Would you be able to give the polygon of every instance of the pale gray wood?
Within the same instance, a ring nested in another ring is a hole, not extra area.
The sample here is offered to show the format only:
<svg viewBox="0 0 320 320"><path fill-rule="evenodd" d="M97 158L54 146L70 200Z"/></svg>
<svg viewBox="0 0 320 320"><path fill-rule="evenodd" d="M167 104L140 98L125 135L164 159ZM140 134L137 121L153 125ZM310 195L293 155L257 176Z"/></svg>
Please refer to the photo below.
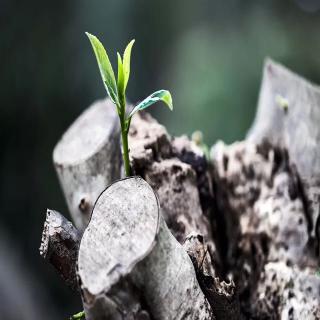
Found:
<svg viewBox="0 0 320 320"><path fill-rule="evenodd" d="M120 129L118 117L115 107L109 99L105 99L96 102L92 105L80 115L64 134L54 149L53 156L54 165L61 185L73 220L77 228L83 231L89 220L93 205L101 192L113 181L120 178L121 157L120 146Z"/></svg>
<svg viewBox="0 0 320 320"><path fill-rule="evenodd" d="M93 211L90 223L84 233L80 246L78 265L78 272L86 315L89 320L104 319L120 319L137 318L137 305L141 294L153 319L214 319L211 308L201 290L192 264L186 252L169 231L160 213L159 202L153 190L144 180L138 177L132 177L114 183L103 192L98 199Z"/></svg>
<svg viewBox="0 0 320 320"><path fill-rule="evenodd" d="M78 287L76 275L76 267L81 236L81 233L74 227L70 221L69 221L58 212L53 210L48 209L46 215L42 236L40 250L40 255L52 265L63 279L68 286L77 291Z"/></svg>
<svg viewBox="0 0 320 320"><path fill-rule="evenodd" d="M283 261L270 262L265 265L261 276L261 280L258 282L257 287L254 308L260 319L273 319L278 318L282 320L315 320L320 319L320 300L319 295L320 277L314 273L314 269L306 268L302 270L295 266L289 266Z"/></svg>
<svg viewBox="0 0 320 320"><path fill-rule="evenodd" d="M219 206L225 217L227 228L221 231L228 235L228 262L239 292L243 311L249 316L255 319L316 319L313 315L320 312L320 296L314 293L310 294L308 287L302 283L309 283L314 280L317 269L317 261L310 242L307 216L304 207L304 195L299 186L299 176L289 160L286 150L272 145L268 143L256 144L249 141L244 141L227 146L221 142L215 145L211 155L214 163L217 188L216 196L220 199ZM316 292L320 281L316 281L310 288L311 292ZM306 299L301 297L310 297L310 301ZM292 285L292 281L300 281ZM288 297L289 291L292 298ZM272 263L277 264L274 268ZM272 271L272 276L268 273Z"/></svg>
<svg viewBox="0 0 320 320"><path fill-rule="evenodd" d="M292 163L296 165L298 172L301 177L310 203L312 236L317 237L318 247L320 239L320 214L319 210L320 206L320 87L311 83L277 63L267 58L265 64L256 117L251 129L248 134L248 140L258 143L267 138L273 144L285 147L288 150ZM316 228L318 222L319 228Z"/></svg>

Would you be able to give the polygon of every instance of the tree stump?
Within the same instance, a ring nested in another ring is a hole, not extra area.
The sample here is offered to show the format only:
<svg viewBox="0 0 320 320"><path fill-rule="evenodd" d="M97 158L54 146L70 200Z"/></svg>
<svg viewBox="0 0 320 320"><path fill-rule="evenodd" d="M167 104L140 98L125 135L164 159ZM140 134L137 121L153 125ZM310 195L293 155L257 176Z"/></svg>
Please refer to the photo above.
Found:
<svg viewBox="0 0 320 320"><path fill-rule="evenodd" d="M211 148L211 158L207 159L202 149L186 137L170 137L165 128L144 111L133 118L129 134L131 169L135 176L119 180L121 167L119 132L116 116L108 100L93 105L70 127L54 151L54 163L73 219L79 231L54 210L46 219L41 250L42 254L58 271L67 283L80 291L86 316L88 320L122 319L320 319L320 278L316 273L319 267L320 204L320 89L272 61L266 60L256 119L245 141L234 143L228 146L219 141Z"/></svg>

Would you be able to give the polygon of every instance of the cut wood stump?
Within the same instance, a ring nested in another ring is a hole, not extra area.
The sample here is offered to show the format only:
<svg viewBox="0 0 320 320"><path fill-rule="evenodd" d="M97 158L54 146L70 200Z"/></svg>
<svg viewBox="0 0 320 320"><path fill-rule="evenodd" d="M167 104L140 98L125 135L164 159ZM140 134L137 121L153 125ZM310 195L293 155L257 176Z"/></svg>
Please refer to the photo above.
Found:
<svg viewBox="0 0 320 320"><path fill-rule="evenodd" d="M110 100L106 99L97 102L84 111L65 133L54 149L53 156L54 165L74 223L79 230L83 231L88 223L93 206L97 198L107 185L120 178L121 157L120 148L120 127L117 114L113 104Z"/></svg>
<svg viewBox="0 0 320 320"><path fill-rule="evenodd" d="M54 151L54 163L75 227L60 214L52 210L48 211L40 252L57 270L68 285L80 291L87 320L122 319L130 320L195 319L235 320L240 319L320 319L320 276L316 275L319 268L320 236L320 89L271 60L266 60L256 118L246 140L227 145L222 142L214 143L209 160L201 149L187 137L171 137L164 126L160 124L147 113L141 112L132 119L129 137L131 169L135 176L121 180L120 131L115 109L107 99L94 104L79 117L63 136Z"/></svg>
<svg viewBox="0 0 320 320"><path fill-rule="evenodd" d="M132 177L113 183L99 197L95 205L90 222L82 237L79 251L78 266L78 273L81 285L81 290L86 313L88 319L97 319L139 318L143 301L155 319L184 319L188 316L195 319L214 319L211 308L199 286L192 263L184 249L171 234L161 216L159 202L152 188L142 179L138 177ZM137 306L139 296L141 301L141 307Z"/></svg>

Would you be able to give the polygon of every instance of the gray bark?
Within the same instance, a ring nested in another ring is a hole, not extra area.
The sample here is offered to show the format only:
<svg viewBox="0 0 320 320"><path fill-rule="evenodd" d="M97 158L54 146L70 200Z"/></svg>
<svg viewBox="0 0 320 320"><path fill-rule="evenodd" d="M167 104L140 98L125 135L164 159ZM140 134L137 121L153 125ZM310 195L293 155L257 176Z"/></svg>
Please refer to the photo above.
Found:
<svg viewBox="0 0 320 320"><path fill-rule="evenodd" d="M217 271L220 267L220 259L214 243L214 236L211 223L211 211L213 200L213 193L209 171L209 165L201 149L185 137L173 139L169 136L165 128L161 125L147 113L139 113L133 118L129 134L130 154L132 166L134 173L141 175L154 189L158 194L161 205L164 218L170 230L179 242L183 243L189 233L196 232L202 235L209 247L209 251L213 258L213 262Z"/></svg>
<svg viewBox="0 0 320 320"><path fill-rule="evenodd" d="M204 242L203 236L192 232L186 239L183 245L192 260L200 286L210 304L217 319L221 319L236 320L240 318L240 307L237 289L233 281L226 281L222 280L217 276L208 247Z"/></svg>
<svg viewBox="0 0 320 320"><path fill-rule="evenodd" d="M317 268L317 261L311 246L307 216L304 204L304 195L299 185L299 177L291 163L285 150L265 143L259 145L249 142L241 142L229 146L219 143L212 149L212 156L215 166L215 177L217 185L217 197L221 200L219 209L224 212L227 226L228 244L228 261L238 289L243 312L246 316L261 319L300 319L304 318L314 319L313 315L319 312L320 298L317 292L320 284L320 278L315 276ZM292 281L298 281L292 288ZM288 295L290 287L290 298L285 299ZM303 303L301 297L306 297Z"/></svg>
<svg viewBox="0 0 320 320"><path fill-rule="evenodd" d="M319 221L319 144L320 90L281 66L268 60L265 67L256 119L248 135L248 141L227 146L220 142L211 150L215 168L215 184L218 202L218 209L223 212L227 233L228 251L227 260L239 291L242 311L246 317L257 319L318 319L320 311L320 299L319 294L320 278L316 276L319 243L317 238Z"/></svg>
<svg viewBox="0 0 320 320"><path fill-rule="evenodd" d="M81 233L65 218L58 212L53 210L48 209L47 212L41 242L40 251L40 255L51 264L55 268L67 285L74 290L78 290L78 287L76 275L76 269L79 245L80 245Z"/></svg>
<svg viewBox="0 0 320 320"><path fill-rule="evenodd" d="M53 156L54 165L70 211L73 220L76 226L79 230L83 231L89 220L92 209L95 202L100 193L112 182L120 178L121 159L120 144L120 128L117 114L114 106L110 100L106 99L96 102L81 114L65 133L54 149Z"/></svg>
<svg viewBox="0 0 320 320"><path fill-rule="evenodd" d="M248 140L261 143L266 137L272 144L287 148L291 161L295 165L300 176L308 199L310 221L311 235L316 241L316 249L319 255L320 227L320 149L319 145L320 135L320 88L314 85L282 66L276 63L271 60L267 60L265 64L257 112L253 125L248 134Z"/></svg>
<svg viewBox="0 0 320 320"><path fill-rule="evenodd" d="M193 266L187 254L182 247L171 234L161 216L159 202L153 190L142 178L134 177L116 182L107 188L100 196L95 205L90 222L83 235L80 246L79 257L79 278L81 282L81 290L87 318L92 319L137 319L141 308L137 307L139 297L143 298L153 319L214 319L210 306L201 290L197 280Z"/></svg>

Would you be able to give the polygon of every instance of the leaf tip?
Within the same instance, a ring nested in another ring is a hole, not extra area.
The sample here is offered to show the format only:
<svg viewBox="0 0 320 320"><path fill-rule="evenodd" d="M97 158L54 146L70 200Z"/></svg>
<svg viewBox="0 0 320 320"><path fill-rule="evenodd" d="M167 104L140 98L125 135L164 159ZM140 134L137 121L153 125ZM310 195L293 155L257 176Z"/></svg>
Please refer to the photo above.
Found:
<svg viewBox="0 0 320 320"><path fill-rule="evenodd" d="M161 100L166 103L166 104L172 112L173 108L173 106L172 97L170 91L166 90L159 90L162 91L162 95Z"/></svg>
<svg viewBox="0 0 320 320"><path fill-rule="evenodd" d="M86 31L85 33L88 38L90 39L94 37L96 37L90 33Z"/></svg>

